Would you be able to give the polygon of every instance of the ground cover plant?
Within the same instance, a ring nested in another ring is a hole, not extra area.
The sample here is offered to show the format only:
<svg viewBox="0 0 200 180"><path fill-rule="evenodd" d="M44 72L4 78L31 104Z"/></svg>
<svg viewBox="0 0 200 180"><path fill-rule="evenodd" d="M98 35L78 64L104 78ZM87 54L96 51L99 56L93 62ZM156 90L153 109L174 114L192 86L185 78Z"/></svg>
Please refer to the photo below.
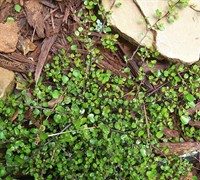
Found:
<svg viewBox="0 0 200 180"><path fill-rule="evenodd" d="M189 111L200 100L200 71L198 65L186 66L182 64L171 63L169 69L153 71L147 76L150 83L156 88L150 92L143 86L145 74L140 67L138 78L130 75L130 69L126 66L122 71L125 76L114 75L111 71L98 68L98 63L104 59L101 53L102 49L114 52L118 50L116 44L119 36L112 33L110 28L100 20L98 16L93 13L94 8L99 8L99 14L105 17L109 14L103 14L102 8L98 1L91 1L85 0L83 9L76 14L80 20L80 24L73 36L67 36L66 38L70 45L69 51L63 49L52 61L45 65L44 74L35 86L33 75L29 73L28 80L23 86L23 90L16 94L8 96L6 101L0 99L0 178L9 180L15 178L19 175L30 175L37 179L167 179L179 179L190 171L193 165L186 159L180 157L176 154L168 155L169 148L162 149L162 143L171 142L185 142L187 138L199 142L199 128L189 125L189 121L198 122L200 115L200 110L190 115ZM155 66L158 53L152 49L140 48L137 54L151 67ZM92 32L105 34L100 39L101 43L98 47L91 37ZM164 132L165 128L182 132L181 136L168 137ZM79 51L79 44L84 44L85 52Z"/></svg>

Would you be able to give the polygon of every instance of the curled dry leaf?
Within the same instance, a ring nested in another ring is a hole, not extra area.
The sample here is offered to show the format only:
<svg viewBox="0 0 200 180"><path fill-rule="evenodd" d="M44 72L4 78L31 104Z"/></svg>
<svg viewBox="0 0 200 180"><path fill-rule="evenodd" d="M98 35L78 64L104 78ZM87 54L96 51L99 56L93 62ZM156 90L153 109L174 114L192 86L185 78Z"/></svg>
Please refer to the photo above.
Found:
<svg viewBox="0 0 200 180"><path fill-rule="evenodd" d="M49 108L53 108L59 103L63 101L64 95L60 95L58 99L51 99L48 103Z"/></svg>
<svg viewBox="0 0 200 180"><path fill-rule="evenodd" d="M29 40L31 39L26 38L25 40L22 36L20 36L18 45L18 49L22 51L24 55L25 55L31 51L34 51L35 50L37 46L33 43Z"/></svg>
<svg viewBox="0 0 200 180"><path fill-rule="evenodd" d="M18 111L15 111L15 112L11 119L12 122L16 120L18 116Z"/></svg>

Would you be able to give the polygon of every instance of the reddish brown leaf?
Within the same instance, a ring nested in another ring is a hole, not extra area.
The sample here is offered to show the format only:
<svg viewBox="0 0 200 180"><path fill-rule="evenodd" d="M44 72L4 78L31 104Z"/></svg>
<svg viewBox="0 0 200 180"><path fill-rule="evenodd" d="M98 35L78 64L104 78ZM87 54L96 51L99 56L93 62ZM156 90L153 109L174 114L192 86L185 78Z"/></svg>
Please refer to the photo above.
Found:
<svg viewBox="0 0 200 180"><path fill-rule="evenodd" d="M54 108L57 104L63 101L64 95L60 95L59 98L55 99L51 99L48 103L48 107L50 108Z"/></svg>

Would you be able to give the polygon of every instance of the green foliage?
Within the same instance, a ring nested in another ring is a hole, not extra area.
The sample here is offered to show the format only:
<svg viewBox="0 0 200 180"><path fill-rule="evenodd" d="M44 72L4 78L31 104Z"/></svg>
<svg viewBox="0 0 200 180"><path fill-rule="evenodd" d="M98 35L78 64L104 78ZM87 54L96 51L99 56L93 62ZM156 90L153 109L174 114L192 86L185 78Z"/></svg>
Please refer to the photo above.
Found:
<svg viewBox="0 0 200 180"><path fill-rule="evenodd" d="M18 4L17 3L14 7L15 11L19 13L20 12L21 12L22 7Z"/></svg>
<svg viewBox="0 0 200 180"><path fill-rule="evenodd" d="M45 75L32 90L26 89L19 93L8 97L6 101L0 100L0 159L0 178L7 179L19 173L32 175L36 179L81 179L180 179L181 175L186 175L192 166L187 160L176 156L161 157L155 154L155 149L159 149L160 142L178 142L178 138L169 138L163 133L163 128L175 129L173 120L179 118L178 122L184 135L199 141L199 131L188 125L191 118L197 122L200 116L199 111L190 117L187 112L200 98L200 88L199 79L200 75L199 66L195 65L189 66L171 64L167 70L152 71L148 78L152 85L158 88L157 92L151 93L141 86L145 76L141 67L138 78L133 78L129 75L125 77L114 75L109 71L97 68L98 63L103 59L101 52L95 45L94 41L91 37L91 31L105 30L106 34L101 40L103 47L113 52L117 50L115 45L119 36L106 31L107 25L97 28L97 17L91 12L99 1L84 0L85 7L90 13L79 12L78 15L81 19L80 26L75 32L73 37L66 37L71 47L69 52L62 51L54 57L53 62L45 65ZM152 67L156 64L156 58L159 54L152 48L140 48L138 55ZM84 44L87 55L79 53L79 43ZM86 23L92 23L92 26L80 27ZM131 69L125 68L122 72L129 73ZM30 73L28 82L32 83L33 79ZM129 100L125 97L129 95L133 97ZM48 85L44 81L53 82ZM17 112L17 117L13 118Z"/></svg>
<svg viewBox="0 0 200 180"><path fill-rule="evenodd" d="M172 0L169 0L168 4L168 8L165 10L161 11L160 9L156 9L155 15L157 18L158 19L154 25L156 29L163 31L164 29L164 23L161 23L160 20L165 19L167 19L167 22L170 23L174 23L179 17L178 10L180 10L182 8L188 8L189 6L189 1L191 0L180 0L176 1Z"/></svg>
<svg viewBox="0 0 200 180"><path fill-rule="evenodd" d="M121 2L117 2L115 5L115 7L119 8L122 4Z"/></svg>
<svg viewBox="0 0 200 180"><path fill-rule="evenodd" d="M12 17L8 17L6 20L6 22L15 22L15 19Z"/></svg>
<svg viewBox="0 0 200 180"><path fill-rule="evenodd" d="M109 49L113 52L115 52L117 49L115 45L119 36L118 34L113 35L111 34L107 34L105 38L103 37L101 38L102 46L103 44L104 48Z"/></svg>

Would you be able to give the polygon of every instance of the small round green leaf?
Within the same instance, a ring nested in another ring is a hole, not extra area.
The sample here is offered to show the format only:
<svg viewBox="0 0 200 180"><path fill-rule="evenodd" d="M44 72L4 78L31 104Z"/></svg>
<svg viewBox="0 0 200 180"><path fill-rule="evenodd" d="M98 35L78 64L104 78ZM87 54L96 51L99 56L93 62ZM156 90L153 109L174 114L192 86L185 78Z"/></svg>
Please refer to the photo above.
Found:
<svg viewBox="0 0 200 180"><path fill-rule="evenodd" d="M17 3L14 7L15 11L19 13L21 10L22 9L20 5L18 4Z"/></svg>
<svg viewBox="0 0 200 180"><path fill-rule="evenodd" d="M72 45L71 48L71 50L75 51L76 49L77 51L77 45Z"/></svg>
<svg viewBox="0 0 200 180"><path fill-rule="evenodd" d="M6 21L7 22L15 22L15 19L12 17L8 17Z"/></svg>
<svg viewBox="0 0 200 180"><path fill-rule="evenodd" d="M52 97L55 99L59 98L60 94L61 93L57 90L54 90L52 93Z"/></svg>
<svg viewBox="0 0 200 180"><path fill-rule="evenodd" d="M180 116L182 117L180 118L182 123L184 124L182 125L187 125L191 119L189 116L182 115L184 116Z"/></svg>
<svg viewBox="0 0 200 180"><path fill-rule="evenodd" d="M160 131L156 133L156 137L159 138L161 138L163 136L163 132L161 131Z"/></svg>

